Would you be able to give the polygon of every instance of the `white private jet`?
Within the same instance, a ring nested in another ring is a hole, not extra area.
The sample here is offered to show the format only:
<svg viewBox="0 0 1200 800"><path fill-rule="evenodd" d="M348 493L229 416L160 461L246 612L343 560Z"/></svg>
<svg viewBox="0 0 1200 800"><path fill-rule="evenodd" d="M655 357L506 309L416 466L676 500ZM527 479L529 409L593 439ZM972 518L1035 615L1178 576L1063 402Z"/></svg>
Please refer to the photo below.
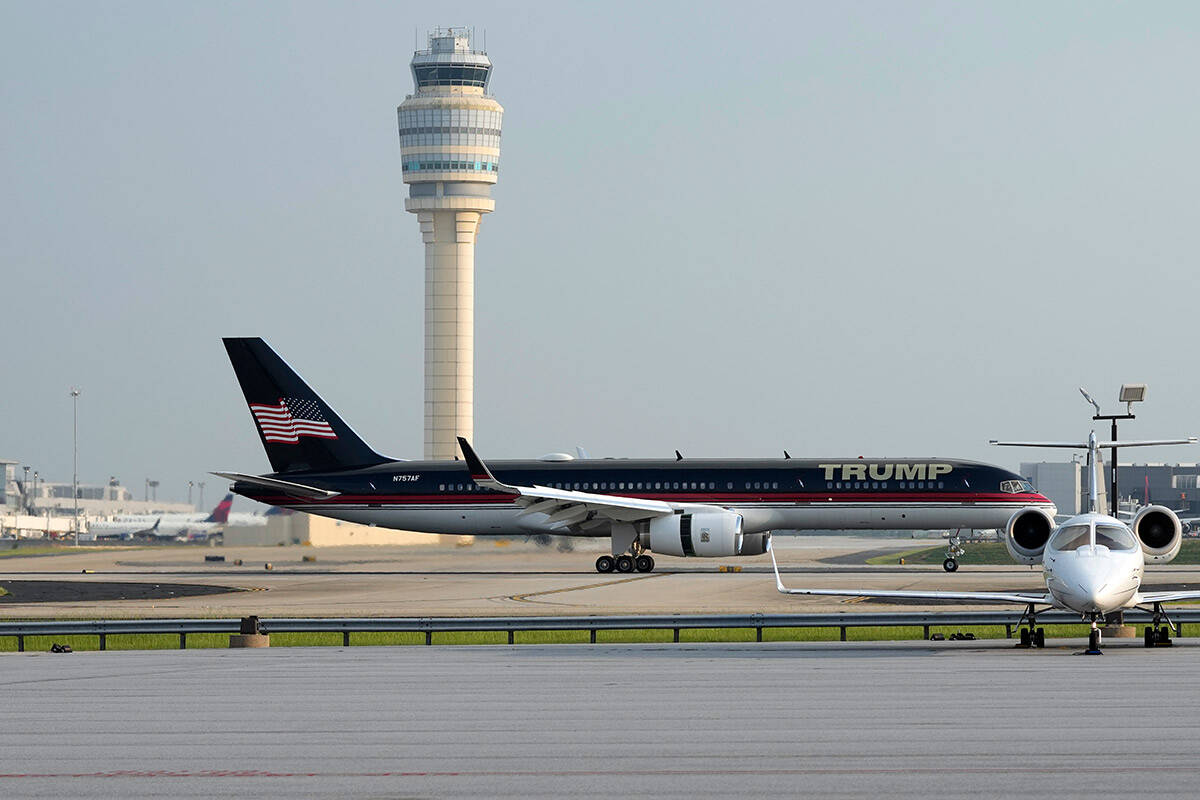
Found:
<svg viewBox="0 0 1200 800"><path fill-rule="evenodd" d="M1140 592L1145 563L1169 563L1179 551L1183 531L1176 513L1162 506L1144 507L1130 524L1098 511L1100 448L1193 444L1197 438L1157 441L1097 442L1094 431L1086 443L990 442L995 445L1087 449L1089 456L1089 512L1069 518L1060 524L1033 525L1015 515L1005 530L1005 541L1010 554L1018 563L1043 565L1047 593L967 592L785 588L772 550L778 592L788 594L941 600L1025 605L1019 642L1024 646L1045 647L1044 629L1036 627L1036 614L1053 608L1074 611L1091 624L1088 653L1100 653L1100 623L1130 608L1141 607L1153 613L1153 626L1145 628L1145 646L1170 645L1169 626L1173 626L1162 607L1162 603L1200 598L1200 591Z"/></svg>

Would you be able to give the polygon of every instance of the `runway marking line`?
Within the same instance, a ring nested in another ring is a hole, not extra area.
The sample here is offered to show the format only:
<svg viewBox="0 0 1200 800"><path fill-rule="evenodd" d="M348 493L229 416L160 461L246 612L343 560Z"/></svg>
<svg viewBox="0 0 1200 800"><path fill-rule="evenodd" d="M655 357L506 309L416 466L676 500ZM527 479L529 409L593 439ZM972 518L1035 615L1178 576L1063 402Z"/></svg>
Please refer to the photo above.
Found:
<svg viewBox="0 0 1200 800"><path fill-rule="evenodd" d="M594 583L586 585L512 595L506 597L507 599L519 602L539 602L529 599L536 597L603 587L617 585L629 582L644 580L669 575L673 573L658 573L631 577L623 579Z"/></svg>

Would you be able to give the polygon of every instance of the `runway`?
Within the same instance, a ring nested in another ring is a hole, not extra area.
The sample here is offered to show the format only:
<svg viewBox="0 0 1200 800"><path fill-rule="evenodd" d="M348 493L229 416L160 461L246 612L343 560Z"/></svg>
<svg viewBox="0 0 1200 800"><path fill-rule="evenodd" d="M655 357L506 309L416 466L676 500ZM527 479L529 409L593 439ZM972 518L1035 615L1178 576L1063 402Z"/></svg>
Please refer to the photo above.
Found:
<svg viewBox="0 0 1200 800"><path fill-rule="evenodd" d="M294 648L258 651L183 651L5 655L0 660L5 722L0 731L0 797L81 797L602 797L620 794L671 797L785 796L858 797L974 797L1137 795L1192 798L1199 773L1192 746L1200 730L1200 645L1154 650L1114 642L1103 657L1076 656L1080 643L1053 642L1045 651L1020 651L1001 643L915 643L893 644L640 645L390 648Z"/></svg>

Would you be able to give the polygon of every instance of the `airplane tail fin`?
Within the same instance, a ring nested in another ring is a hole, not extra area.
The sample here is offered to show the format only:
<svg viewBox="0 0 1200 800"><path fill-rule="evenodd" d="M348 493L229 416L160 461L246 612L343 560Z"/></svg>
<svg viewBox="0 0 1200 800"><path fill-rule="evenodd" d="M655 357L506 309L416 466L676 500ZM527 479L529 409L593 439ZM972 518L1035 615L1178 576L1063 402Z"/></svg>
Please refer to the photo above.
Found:
<svg viewBox="0 0 1200 800"><path fill-rule="evenodd" d="M229 493L221 501L213 510L208 517L202 521L210 523L226 524L228 520L233 500L233 494Z"/></svg>
<svg viewBox="0 0 1200 800"><path fill-rule="evenodd" d="M273 469L276 473L349 469L383 463L390 460L373 450L261 338L223 338L225 346Z"/></svg>

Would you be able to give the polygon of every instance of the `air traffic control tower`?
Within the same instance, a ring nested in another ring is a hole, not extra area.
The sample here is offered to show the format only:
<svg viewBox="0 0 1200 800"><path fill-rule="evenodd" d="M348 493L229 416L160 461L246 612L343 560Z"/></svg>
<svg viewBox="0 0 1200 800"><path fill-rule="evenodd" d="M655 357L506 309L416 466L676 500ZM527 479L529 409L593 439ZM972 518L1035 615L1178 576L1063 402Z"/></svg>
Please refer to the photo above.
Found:
<svg viewBox="0 0 1200 800"><path fill-rule="evenodd" d="M498 178L502 106L487 94L491 63L484 51L475 49L471 32L462 28L437 29L428 36L428 49L415 51L411 66L416 91L398 107L403 179L410 189L404 208L417 215L425 251L425 315L424 458L450 461L458 455L456 436L473 437L473 348L475 243L482 215L494 210L491 188Z"/></svg>

